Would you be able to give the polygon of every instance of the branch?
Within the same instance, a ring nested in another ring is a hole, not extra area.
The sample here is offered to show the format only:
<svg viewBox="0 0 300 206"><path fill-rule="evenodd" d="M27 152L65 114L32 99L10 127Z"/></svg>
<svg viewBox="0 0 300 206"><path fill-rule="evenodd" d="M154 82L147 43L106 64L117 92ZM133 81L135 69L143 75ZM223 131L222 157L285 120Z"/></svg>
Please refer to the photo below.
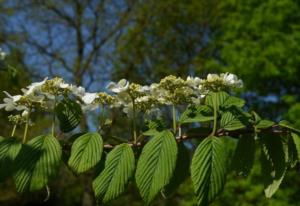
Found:
<svg viewBox="0 0 300 206"><path fill-rule="evenodd" d="M220 137L224 136L228 136L233 138L238 139L240 135L250 134L254 134L255 132L254 128L247 128L247 129L232 131L226 131L221 129L216 132L215 136ZM212 133L210 132L202 132L204 133L199 133L191 135L187 135L177 136L176 139L177 142L181 142L192 139L203 139L207 137ZM284 130L280 129L279 125L274 125L272 128L268 129L261 130L261 132L274 135L285 135L289 133L287 130ZM127 143L132 147L142 147L149 141L143 141L136 144L135 144L131 142ZM117 145L106 144L104 146L105 149L112 149Z"/></svg>

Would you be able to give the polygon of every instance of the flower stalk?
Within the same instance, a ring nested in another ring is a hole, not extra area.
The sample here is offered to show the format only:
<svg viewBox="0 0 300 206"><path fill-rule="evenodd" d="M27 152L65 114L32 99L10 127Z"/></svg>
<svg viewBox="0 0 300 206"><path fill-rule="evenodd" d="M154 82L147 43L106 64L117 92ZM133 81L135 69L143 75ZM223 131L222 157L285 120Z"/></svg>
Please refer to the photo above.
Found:
<svg viewBox="0 0 300 206"><path fill-rule="evenodd" d="M14 124L11 135L12 138L15 134L16 128L17 128L17 124Z"/></svg>
<svg viewBox="0 0 300 206"><path fill-rule="evenodd" d="M133 130L134 144L137 144L137 136L136 121L136 107L134 99L132 100L133 108L133 115L132 120L133 126Z"/></svg>
<svg viewBox="0 0 300 206"><path fill-rule="evenodd" d="M26 122L23 136L23 141L22 139L23 144L25 144L27 139L28 130L30 117L30 112L31 112L29 109L28 114L26 118Z"/></svg>
<svg viewBox="0 0 300 206"><path fill-rule="evenodd" d="M216 134L217 126L217 103L216 105L217 99L217 95L213 95L214 99L213 98L213 102L214 116L213 129L211 136L214 136Z"/></svg>
<svg viewBox="0 0 300 206"><path fill-rule="evenodd" d="M54 138L55 132L55 126L56 122L55 109L57 101L56 97L55 95L54 104L53 112L52 121L52 128L51 133Z"/></svg>
<svg viewBox="0 0 300 206"><path fill-rule="evenodd" d="M173 121L173 131L175 135L176 133L177 128L176 117L176 110L175 105L172 105L172 113L173 119L172 117Z"/></svg>

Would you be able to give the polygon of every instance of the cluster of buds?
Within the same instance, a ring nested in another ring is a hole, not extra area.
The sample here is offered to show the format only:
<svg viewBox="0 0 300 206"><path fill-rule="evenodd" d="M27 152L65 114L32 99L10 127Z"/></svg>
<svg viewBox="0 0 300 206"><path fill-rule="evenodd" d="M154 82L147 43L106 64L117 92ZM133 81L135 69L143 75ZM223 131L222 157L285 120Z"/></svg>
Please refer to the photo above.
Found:
<svg viewBox="0 0 300 206"><path fill-rule="evenodd" d="M8 118L9 122L10 122L14 125L21 125L25 123L26 123L27 119L28 113L29 112L25 111L21 114L13 115L9 115Z"/></svg>

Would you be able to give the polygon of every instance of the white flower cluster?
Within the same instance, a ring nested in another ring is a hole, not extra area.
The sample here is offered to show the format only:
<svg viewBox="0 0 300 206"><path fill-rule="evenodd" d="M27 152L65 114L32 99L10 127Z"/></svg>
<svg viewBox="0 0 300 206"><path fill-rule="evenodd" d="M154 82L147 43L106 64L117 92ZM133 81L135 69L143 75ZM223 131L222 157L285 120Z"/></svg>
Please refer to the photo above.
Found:
<svg viewBox="0 0 300 206"><path fill-rule="evenodd" d="M23 94L13 96L5 92L6 96L3 104L0 104L0 109L3 108L8 111L16 110L19 111L28 111L31 109L39 106L45 108L52 108L57 98L71 95L77 98L83 109L84 110L92 110L96 108L100 105L107 105L111 107L121 107L125 113L130 114L140 111L145 112L156 110L160 105L166 105L200 104L200 102L209 91L216 91L242 87L243 83L236 75L228 73L218 75L216 74L208 74L207 79L201 79L198 77L188 77L185 81L181 78L171 75L164 78L158 83L154 83L149 86L145 86L134 83L129 83L127 80L123 79L116 83L112 82L108 84L107 88L112 94L104 93L106 92L94 93L86 92L84 88L80 86L78 87L67 83L62 79L57 77L52 79L45 78L43 81L34 83L31 84L24 89L22 89Z"/></svg>
<svg viewBox="0 0 300 206"><path fill-rule="evenodd" d="M4 60L7 54L0 48L0 60Z"/></svg>

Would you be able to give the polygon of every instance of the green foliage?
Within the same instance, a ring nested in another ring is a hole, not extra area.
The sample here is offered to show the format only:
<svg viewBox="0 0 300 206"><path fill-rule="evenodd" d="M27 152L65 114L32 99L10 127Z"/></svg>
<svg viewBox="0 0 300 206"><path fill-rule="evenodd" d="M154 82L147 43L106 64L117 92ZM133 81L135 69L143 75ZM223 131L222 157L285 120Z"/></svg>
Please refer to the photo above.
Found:
<svg viewBox="0 0 300 206"><path fill-rule="evenodd" d="M229 97L228 93L222 91L220 92L211 92L206 96L205 100L205 104L211 107L212 108L214 108L214 104L215 104L218 111L220 108L226 101ZM225 106L229 106L231 105L227 105Z"/></svg>
<svg viewBox="0 0 300 206"><path fill-rule="evenodd" d="M21 149L22 145L20 141L14 137L10 137L12 138L3 138L3 140L0 140L0 182L2 182L7 177L11 175L12 175L13 171L14 162L17 156Z"/></svg>
<svg viewBox="0 0 300 206"><path fill-rule="evenodd" d="M57 104L55 108L55 112L59 121L59 124L61 131L65 132L69 132L76 128L80 122L82 117L82 115L81 106L76 102L72 100L68 99L63 99L62 101Z"/></svg>
<svg viewBox="0 0 300 206"><path fill-rule="evenodd" d="M192 160L191 169L191 177L194 185L195 193L197 197L198 201L198 205L207 205L214 200L224 187L226 176L226 157L225 159L226 151L224 145L221 139L217 137L211 136L202 141L196 150Z"/></svg>
<svg viewBox="0 0 300 206"><path fill-rule="evenodd" d="M211 108L205 105L195 105L188 107L182 114L179 120L179 123L182 124L198 122L205 122L210 121L214 119L213 114L213 112Z"/></svg>
<svg viewBox="0 0 300 206"><path fill-rule="evenodd" d="M298 161L300 161L300 137L295 133L291 133L292 139L296 149L297 155L298 153Z"/></svg>
<svg viewBox="0 0 300 206"><path fill-rule="evenodd" d="M57 139L50 135L42 135L32 139L27 143L22 145L21 150L15 160L15 170L14 177L17 191L22 193L24 192L33 191L41 189L46 186L51 179L55 177L58 171L61 162L61 158L62 152L61 147Z"/></svg>
<svg viewBox="0 0 300 206"><path fill-rule="evenodd" d="M185 145L183 144L185 143L179 143L178 146L178 151L176 165L174 172L169 184L165 186L164 191L167 197L168 196L172 195L185 180L189 177L190 173L190 164L191 160L189 151Z"/></svg>
<svg viewBox="0 0 300 206"><path fill-rule="evenodd" d="M222 115L220 123L220 127L224 129L224 130L231 131L241 129L246 127L245 120L244 116L243 116L235 110L231 110L224 112Z"/></svg>
<svg viewBox="0 0 300 206"><path fill-rule="evenodd" d="M93 186L95 193L96 199L104 203L105 203L117 197L124 192L126 184L133 174L135 166L135 160L133 152L131 147L126 143L124 143L117 146L108 154L105 162L105 166L103 170L95 179L93 182Z"/></svg>
<svg viewBox="0 0 300 206"><path fill-rule="evenodd" d="M261 120L254 126L258 129L264 129L272 127L275 123L273 121L267 120Z"/></svg>
<svg viewBox="0 0 300 206"><path fill-rule="evenodd" d="M77 137L77 138L72 145L70 158L68 162L68 164L73 171L77 173L81 173L86 171L90 169L96 165L101 159L103 148L103 141L101 136L97 133L87 133Z"/></svg>
<svg viewBox="0 0 300 206"><path fill-rule="evenodd" d="M242 175L245 176L249 175L251 170L254 163L255 155L255 140L253 135L242 135L239 139L237 144L232 162L232 169L236 171L238 175Z"/></svg>
<svg viewBox="0 0 300 206"><path fill-rule="evenodd" d="M177 151L177 145L173 135L169 130L165 130L155 135L145 146L138 161L135 178L136 180L137 186L144 201L148 204L151 202L160 191L165 186L169 183L176 165Z"/></svg>
<svg viewBox="0 0 300 206"><path fill-rule="evenodd" d="M283 120L279 122L279 124L280 126L291 130L297 133L300 133L300 130L294 127L296 126L293 125L289 122L285 120Z"/></svg>
<svg viewBox="0 0 300 206"><path fill-rule="evenodd" d="M283 179L286 172L286 156L283 141L282 143L282 138L279 136L264 135L261 139L262 143L261 161L262 165L261 164L262 170L262 174L264 178L265 184L265 193L266 197L270 198L278 189Z"/></svg>

